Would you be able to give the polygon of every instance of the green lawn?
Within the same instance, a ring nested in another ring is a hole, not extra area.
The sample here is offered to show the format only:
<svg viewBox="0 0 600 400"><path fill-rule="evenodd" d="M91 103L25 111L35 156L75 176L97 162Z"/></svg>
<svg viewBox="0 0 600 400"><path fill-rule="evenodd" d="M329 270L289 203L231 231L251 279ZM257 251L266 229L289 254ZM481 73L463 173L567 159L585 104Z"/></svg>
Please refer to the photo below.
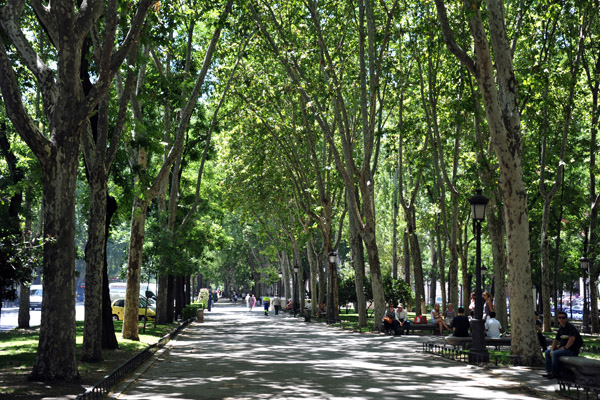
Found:
<svg viewBox="0 0 600 400"><path fill-rule="evenodd" d="M25 330L14 330L0 333L0 394L10 394L17 398L31 396L36 394L26 379L35 361L39 336L39 327ZM148 323L144 334L141 322L139 332L140 342L121 338L122 321L114 321L115 330L120 349L112 350L102 350L103 361L98 363L79 362L78 366L81 376L79 387L72 385L53 384L44 390L53 391L55 395L77 394L82 393L81 387L94 384L107 374L149 345L157 342L161 338L179 325L175 323L154 327L152 322ZM78 360L81 356L83 339L83 321L77 321L76 351Z"/></svg>

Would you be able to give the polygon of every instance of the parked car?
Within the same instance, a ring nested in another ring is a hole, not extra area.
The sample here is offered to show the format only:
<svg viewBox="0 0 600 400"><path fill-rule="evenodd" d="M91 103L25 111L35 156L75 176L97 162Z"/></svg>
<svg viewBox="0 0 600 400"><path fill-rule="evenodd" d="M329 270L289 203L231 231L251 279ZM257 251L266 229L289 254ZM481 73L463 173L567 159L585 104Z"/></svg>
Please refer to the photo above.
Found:
<svg viewBox="0 0 600 400"><path fill-rule="evenodd" d="M41 309L43 293L42 285L31 285L30 290L30 308L31 310L35 310L36 308Z"/></svg>
<svg viewBox="0 0 600 400"><path fill-rule="evenodd" d="M156 316L156 309L149 303L146 311L146 300L144 297L140 297L140 301L138 314L139 316L139 320L142 321L147 318L147 320L154 320ZM123 320L124 314L125 299L118 299L112 302L112 312L113 320L117 321L119 320Z"/></svg>

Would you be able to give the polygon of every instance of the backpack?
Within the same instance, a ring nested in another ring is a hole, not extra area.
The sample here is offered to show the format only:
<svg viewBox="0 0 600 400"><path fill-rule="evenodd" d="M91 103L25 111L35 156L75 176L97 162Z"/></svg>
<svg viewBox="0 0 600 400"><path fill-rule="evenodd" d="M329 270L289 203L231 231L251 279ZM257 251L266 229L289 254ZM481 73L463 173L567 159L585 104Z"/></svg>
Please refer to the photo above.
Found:
<svg viewBox="0 0 600 400"><path fill-rule="evenodd" d="M427 317L424 315L419 315L421 316L416 316L414 320L414 324L426 324L427 322Z"/></svg>

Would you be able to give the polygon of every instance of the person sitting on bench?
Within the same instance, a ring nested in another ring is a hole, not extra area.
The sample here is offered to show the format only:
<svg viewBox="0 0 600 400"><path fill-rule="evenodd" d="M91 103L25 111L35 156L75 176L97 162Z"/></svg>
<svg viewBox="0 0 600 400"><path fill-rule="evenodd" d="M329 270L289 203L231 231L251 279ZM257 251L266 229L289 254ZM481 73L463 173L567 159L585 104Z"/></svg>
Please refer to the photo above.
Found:
<svg viewBox="0 0 600 400"><path fill-rule="evenodd" d="M384 331L387 333L393 330L394 334L398 334L399 322L396 318L394 304L390 302L382 321L384 326Z"/></svg>
<svg viewBox="0 0 600 400"><path fill-rule="evenodd" d="M404 310L402 305L400 303L396 311L396 318L399 322L400 330L400 332L404 334L409 335L410 327L410 322L408 319L406 310Z"/></svg>
<svg viewBox="0 0 600 400"><path fill-rule="evenodd" d="M558 313L559 328L550 348L545 351L545 368L547 373L542 376L552 379L557 377L561 371L561 367L560 358L564 356L578 356L580 348L583 344L583 341L575 326L568 322L566 312L560 310Z"/></svg>
<svg viewBox="0 0 600 400"><path fill-rule="evenodd" d="M486 335L487 337L496 338L500 338L501 334L500 330L502 329L501 323L495 318L497 314L493 311L491 311L489 315L489 319L485 322L485 329Z"/></svg>
<svg viewBox="0 0 600 400"><path fill-rule="evenodd" d="M435 303L434 308L431 313L431 318L432 324L437 325L439 326L439 330L440 334L443 334L444 330L444 328L448 330L451 330L445 322L440 310L440 303Z"/></svg>
<svg viewBox="0 0 600 400"><path fill-rule="evenodd" d="M470 324L469 319L464 314L464 308L459 306L458 311L458 315L453 320L453 336L458 337L466 337L470 336L469 334Z"/></svg>

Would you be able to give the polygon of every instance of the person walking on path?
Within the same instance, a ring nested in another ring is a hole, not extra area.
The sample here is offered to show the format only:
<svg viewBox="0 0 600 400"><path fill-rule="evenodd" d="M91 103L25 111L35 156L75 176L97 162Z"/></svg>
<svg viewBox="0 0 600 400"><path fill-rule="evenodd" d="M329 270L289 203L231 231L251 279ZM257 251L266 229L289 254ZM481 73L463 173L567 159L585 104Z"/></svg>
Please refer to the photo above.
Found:
<svg viewBox="0 0 600 400"><path fill-rule="evenodd" d="M279 311L281 308L281 300L278 295L275 295L275 296L272 301L275 312L275 315L278 315Z"/></svg>
<svg viewBox="0 0 600 400"><path fill-rule="evenodd" d="M271 298L267 295L263 297L262 301L263 303L265 316L268 316L269 314L269 309L271 301Z"/></svg>
<svg viewBox="0 0 600 400"><path fill-rule="evenodd" d="M559 376L561 368L560 358L564 356L578 356L580 348L583 344L583 341L575 326L568 322L566 312L562 311L558 311L558 320L560 325L555 338L550 348L545 351L545 368L547 373L542 376L552 379Z"/></svg>
<svg viewBox="0 0 600 400"><path fill-rule="evenodd" d="M248 307L250 312L252 311L255 304L256 300L253 294L251 295L249 295L248 303Z"/></svg>

